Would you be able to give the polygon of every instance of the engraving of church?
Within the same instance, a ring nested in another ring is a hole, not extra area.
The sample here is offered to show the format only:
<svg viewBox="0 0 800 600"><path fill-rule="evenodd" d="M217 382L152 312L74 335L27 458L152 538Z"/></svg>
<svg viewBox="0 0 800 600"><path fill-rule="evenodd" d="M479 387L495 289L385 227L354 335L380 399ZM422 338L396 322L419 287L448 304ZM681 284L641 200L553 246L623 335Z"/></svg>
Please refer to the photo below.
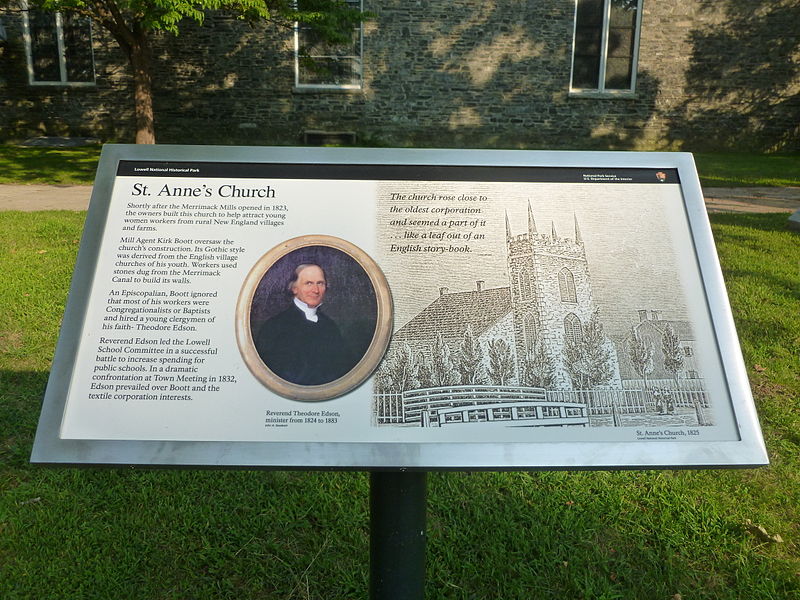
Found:
<svg viewBox="0 0 800 600"><path fill-rule="evenodd" d="M601 427L696 426L712 424L709 397L694 357L695 334L683 314L671 319L661 306L629 306L622 302L600 306L593 291L593 265L587 255L579 217L572 213L570 231L559 231L554 222L540 223L528 200L526 227L513 227L505 210L505 243L504 286L487 286L484 280L476 280L473 289L452 289L441 284L436 298L395 331L388 353L376 375L372 422L381 426L452 427L479 425L501 427Z"/></svg>

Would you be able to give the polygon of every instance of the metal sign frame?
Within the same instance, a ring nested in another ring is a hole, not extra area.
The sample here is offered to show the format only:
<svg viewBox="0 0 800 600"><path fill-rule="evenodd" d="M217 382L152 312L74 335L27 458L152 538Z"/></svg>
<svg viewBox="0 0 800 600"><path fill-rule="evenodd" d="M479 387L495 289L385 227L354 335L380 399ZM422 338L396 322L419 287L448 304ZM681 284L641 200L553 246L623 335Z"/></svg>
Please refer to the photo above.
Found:
<svg viewBox="0 0 800 600"><path fill-rule="evenodd" d="M105 145L96 178L61 331L44 401L31 459L36 464L110 464L315 469L598 469L757 466L768 462L692 155L684 153L566 152L379 149L320 149L277 147L149 146ZM60 436L71 382L75 373L103 238L114 233L108 229L108 218L120 161L217 163L221 166L264 163L292 165L307 173L322 165L335 170L337 165L449 167L467 169L480 167L578 169L595 172L646 169L673 170L678 174L686 219L724 379L729 395L738 440L682 441L541 441L372 441L248 441L97 439L69 439Z"/></svg>

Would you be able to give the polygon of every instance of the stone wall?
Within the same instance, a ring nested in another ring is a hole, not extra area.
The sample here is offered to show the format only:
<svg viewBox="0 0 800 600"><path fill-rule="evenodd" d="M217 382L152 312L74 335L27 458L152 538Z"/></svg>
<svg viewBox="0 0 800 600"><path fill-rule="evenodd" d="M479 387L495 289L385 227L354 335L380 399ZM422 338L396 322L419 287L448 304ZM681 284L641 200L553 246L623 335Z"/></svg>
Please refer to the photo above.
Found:
<svg viewBox="0 0 800 600"><path fill-rule="evenodd" d="M365 8L376 16L364 25L364 86L360 91L295 91L291 32L247 25L219 15L211 15L203 26L187 23L180 36L157 35L155 42L155 104L158 141L177 143L300 144L306 130L355 132L360 145L463 147L661 149L719 149L790 150L799 148L800 98L800 6L795 0L644 0L636 93L629 97L582 97L569 94L574 4L573 0L500 0L478 3L466 0L365 0ZM93 88L30 87L27 82L19 21L3 14L10 41L0 52L0 139L33 134L93 134L105 139L132 141L132 96L128 66L116 46L96 31L97 85Z"/></svg>
<svg viewBox="0 0 800 600"><path fill-rule="evenodd" d="M35 135L97 136L104 140L132 138L132 97L129 72L123 55L116 44L100 35L94 35L93 50L95 59L96 85L87 87L29 86L22 23L19 13L6 14L0 13L9 40L0 47L0 140L19 139Z"/></svg>

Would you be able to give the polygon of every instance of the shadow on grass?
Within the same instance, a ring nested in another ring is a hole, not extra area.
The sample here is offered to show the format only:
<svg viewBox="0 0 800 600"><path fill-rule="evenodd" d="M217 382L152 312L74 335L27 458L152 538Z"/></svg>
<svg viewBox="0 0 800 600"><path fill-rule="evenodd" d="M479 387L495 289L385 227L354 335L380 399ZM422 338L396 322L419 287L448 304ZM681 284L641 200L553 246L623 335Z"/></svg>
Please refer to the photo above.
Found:
<svg viewBox="0 0 800 600"><path fill-rule="evenodd" d="M441 474L432 480L431 558L448 557L428 575L446 590L449 584L463 593L453 597L524 598L669 598L680 592L698 598L723 598L728 597L727 586L737 577L735 565L726 564L728 559L738 560L749 553L747 536L739 522L719 513L700 498L709 476L695 472L543 473L481 474L465 478L463 474ZM778 572L769 584L777 590L796 589L797 584L788 572ZM754 597L769 597L769 591L759 590L757 578L746 584ZM746 578L757 576L751 570ZM480 588L481 594L469 594Z"/></svg>
<svg viewBox="0 0 800 600"><path fill-rule="evenodd" d="M770 355L796 346L797 337L800 333L796 320L786 317L800 312L800 279L797 267L800 262L800 247L797 234L787 229L785 214L718 214L711 217L717 247L737 326L742 334L744 348L754 348L761 352L771 347Z"/></svg>
<svg viewBox="0 0 800 600"><path fill-rule="evenodd" d="M16 467L26 466L28 462L49 372L39 371L24 371L0 370L0 464Z"/></svg>

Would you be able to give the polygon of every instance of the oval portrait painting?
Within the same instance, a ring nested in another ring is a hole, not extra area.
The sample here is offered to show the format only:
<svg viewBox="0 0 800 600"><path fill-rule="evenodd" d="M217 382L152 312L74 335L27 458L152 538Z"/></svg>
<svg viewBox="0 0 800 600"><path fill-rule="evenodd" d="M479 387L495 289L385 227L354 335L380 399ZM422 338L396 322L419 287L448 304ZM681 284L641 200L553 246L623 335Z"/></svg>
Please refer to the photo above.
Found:
<svg viewBox="0 0 800 600"><path fill-rule="evenodd" d="M332 236L310 235L291 239L269 250L253 267L245 280L237 307L237 339L241 353L250 371L269 389L289 399L311 401L328 400L347 393L365 381L375 369L386 351L391 333L392 313L391 295L384 275L373 259L354 244Z"/></svg>

